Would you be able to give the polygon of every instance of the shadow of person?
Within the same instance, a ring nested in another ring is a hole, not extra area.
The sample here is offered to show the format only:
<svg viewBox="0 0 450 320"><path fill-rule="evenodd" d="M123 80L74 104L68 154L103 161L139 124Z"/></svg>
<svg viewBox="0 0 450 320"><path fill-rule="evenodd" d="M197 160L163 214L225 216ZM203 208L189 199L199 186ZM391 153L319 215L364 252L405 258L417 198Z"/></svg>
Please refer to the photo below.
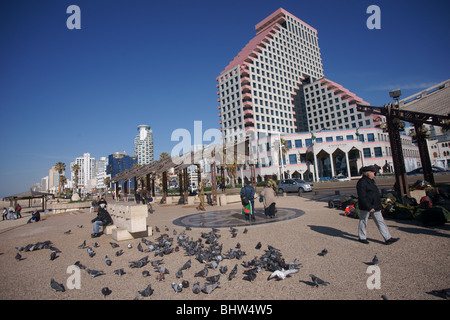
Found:
<svg viewBox="0 0 450 320"><path fill-rule="evenodd" d="M351 234L338 229L326 226L308 225L308 227L312 230L319 233L329 236L338 237L354 241L358 241L358 236L355 234ZM383 244L384 242L379 240L373 239L367 239L371 241L371 242Z"/></svg>

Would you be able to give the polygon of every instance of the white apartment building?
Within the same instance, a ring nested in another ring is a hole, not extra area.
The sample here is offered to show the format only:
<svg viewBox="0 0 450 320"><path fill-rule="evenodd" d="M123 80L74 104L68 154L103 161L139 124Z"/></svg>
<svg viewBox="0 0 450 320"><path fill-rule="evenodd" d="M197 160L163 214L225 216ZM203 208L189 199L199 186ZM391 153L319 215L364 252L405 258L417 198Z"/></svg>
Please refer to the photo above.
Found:
<svg viewBox="0 0 450 320"><path fill-rule="evenodd" d="M293 133L297 131L295 120L294 99L301 87L303 80L308 79L314 81L323 77L323 71L318 41L317 30L308 25L285 10L280 8L255 26L257 34L241 51L220 74L217 79L220 125L226 142L244 139L246 132L250 131L257 133L279 132L283 134Z"/></svg>
<svg viewBox="0 0 450 320"><path fill-rule="evenodd" d="M108 163L108 158L104 157L100 157L100 158L96 163L96 181L97 179L96 188L98 189L102 189L106 188L105 183L104 185L104 180L106 177L106 171Z"/></svg>
<svg viewBox="0 0 450 320"><path fill-rule="evenodd" d="M82 191L83 193L87 192L91 189L96 187L96 181L95 158L91 158L89 153L84 153L82 157L77 157L74 162L70 163L71 173L71 180L74 181L74 173L72 170L72 166L76 163L80 167L80 171L78 173L78 186Z"/></svg>
<svg viewBox="0 0 450 320"><path fill-rule="evenodd" d="M154 159L153 138L151 127L148 125L139 125L138 128L139 134L135 137L134 144L134 154L137 158L140 165L153 163Z"/></svg>

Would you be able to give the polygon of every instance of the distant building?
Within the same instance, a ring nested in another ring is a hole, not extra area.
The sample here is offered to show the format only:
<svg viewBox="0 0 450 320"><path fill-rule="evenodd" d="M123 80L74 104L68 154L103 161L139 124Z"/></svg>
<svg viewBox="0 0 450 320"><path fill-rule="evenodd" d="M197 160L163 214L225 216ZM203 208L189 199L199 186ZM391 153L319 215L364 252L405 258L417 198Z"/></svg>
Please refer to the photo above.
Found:
<svg viewBox="0 0 450 320"><path fill-rule="evenodd" d="M145 164L149 164L154 161L153 142L153 137L151 127L148 125L139 125L138 128L139 134L135 137L134 144L134 154L137 159L137 163L141 165Z"/></svg>
<svg viewBox="0 0 450 320"><path fill-rule="evenodd" d="M106 177L106 172L108 163L108 159L105 157L100 157L96 164L96 175L97 183L96 185L97 189L102 189L106 188L104 181Z"/></svg>
<svg viewBox="0 0 450 320"><path fill-rule="evenodd" d="M125 153L127 152L117 152L108 156L108 162L106 170L107 175L110 175L112 179L116 174L117 174L126 170L131 169L134 165L138 163L137 161L137 157L135 156L130 156Z"/></svg>
<svg viewBox="0 0 450 320"><path fill-rule="evenodd" d="M78 188L80 188L83 193L89 192L91 189L96 187L96 177L95 162L95 158L91 158L89 153L84 153L82 157L77 157L74 162L70 163L71 173L71 180L74 181L75 175L71 168L75 164L79 165L80 170L78 173Z"/></svg>

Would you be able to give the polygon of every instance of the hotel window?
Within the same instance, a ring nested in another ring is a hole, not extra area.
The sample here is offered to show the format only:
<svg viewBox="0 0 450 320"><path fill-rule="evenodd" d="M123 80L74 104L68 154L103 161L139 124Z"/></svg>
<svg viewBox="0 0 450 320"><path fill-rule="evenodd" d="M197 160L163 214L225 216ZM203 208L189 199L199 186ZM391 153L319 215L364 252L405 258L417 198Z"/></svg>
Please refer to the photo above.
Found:
<svg viewBox="0 0 450 320"><path fill-rule="evenodd" d="M380 157L384 156L382 154L382 148L380 147L375 147L374 150L375 157Z"/></svg>
<svg viewBox="0 0 450 320"><path fill-rule="evenodd" d="M295 140L295 147L298 148L302 148L302 140Z"/></svg>
<svg viewBox="0 0 450 320"><path fill-rule="evenodd" d="M364 159L365 158L371 158L371 153L370 148L363 148Z"/></svg>
<svg viewBox="0 0 450 320"><path fill-rule="evenodd" d="M367 133L367 139L369 142L373 142L375 141L374 136L374 134L373 133L369 133L368 135Z"/></svg>

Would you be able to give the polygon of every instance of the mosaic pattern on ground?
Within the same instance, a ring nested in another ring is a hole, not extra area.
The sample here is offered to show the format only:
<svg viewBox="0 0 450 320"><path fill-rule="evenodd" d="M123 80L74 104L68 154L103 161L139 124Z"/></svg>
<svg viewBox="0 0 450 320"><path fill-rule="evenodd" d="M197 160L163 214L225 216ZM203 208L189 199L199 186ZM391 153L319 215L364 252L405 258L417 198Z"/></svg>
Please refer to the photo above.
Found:
<svg viewBox="0 0 450 320"><path fill-rule="evenodd" d="M225 210L219 210L200 212L199 213L181 217L173 221L174 224L178 226L188 227L211 228L249 226L245 218L240 209L227 209ZM264 210L263 208L257 208L255 211L255 221L251 222L250 226L260 224L271 223L293 219L299 217L305 213L303 210L292 208L277 208L277 213L275 217L265 219Z"/></svg>

